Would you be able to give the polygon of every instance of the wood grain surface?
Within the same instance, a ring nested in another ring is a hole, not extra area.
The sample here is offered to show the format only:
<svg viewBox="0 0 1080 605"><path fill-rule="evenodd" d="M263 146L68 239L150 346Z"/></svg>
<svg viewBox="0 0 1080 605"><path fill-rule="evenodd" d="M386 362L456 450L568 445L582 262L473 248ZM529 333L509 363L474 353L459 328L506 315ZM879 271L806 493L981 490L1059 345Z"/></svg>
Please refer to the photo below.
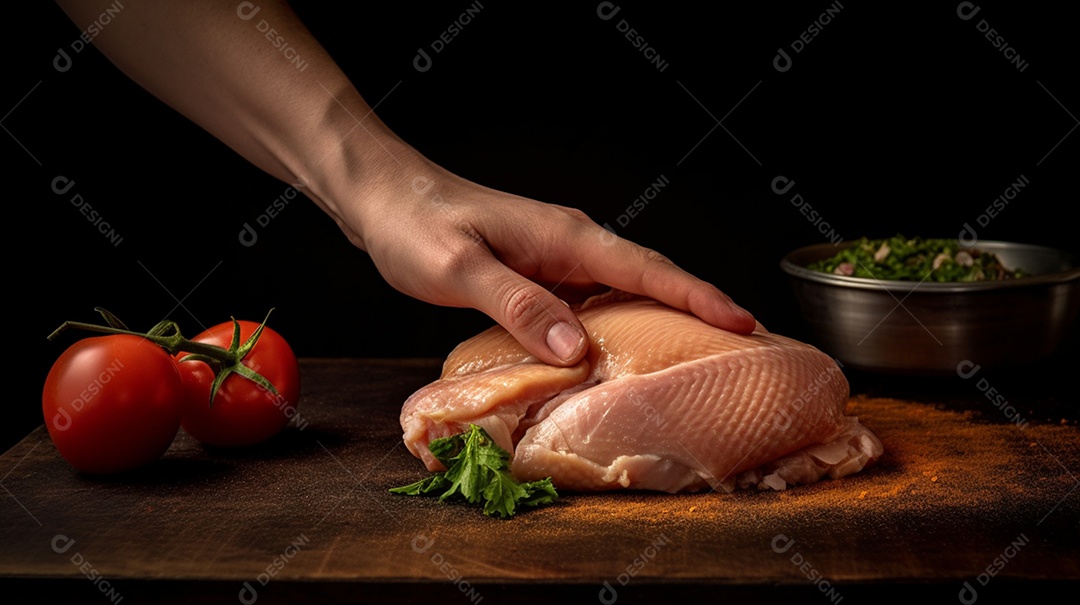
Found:
<svg viewBox="0 0 1080 605"><path fill-rule="evenodd" d="M1073 418L1045 418L1045 412L1016 404L1024 422L1006 419L974 381L953 380L940 398L905 380L883 390L877 382L854 383L849 409L881 437L887 452L876 466L856 476L778 492L564 494L558 503L502 522L464 505L389 494L387 489L423 477L424 469L402 444L398 415L404 398L438 374L437 360L304 360L301 415L271 443L241 451L210 450L181 433L167 455L148 469L126 476L103 479L79 475L59 456L42 426L0 457L0 595L22 602L155 603L445 602L450 603L544 602L559 599L610 604L673 599L854 603L886 596L983 603L1033 597L1063 586L1074 591L1080 579L1080 429ZM1076 397L1063 405L1075 411Z"/></svg>

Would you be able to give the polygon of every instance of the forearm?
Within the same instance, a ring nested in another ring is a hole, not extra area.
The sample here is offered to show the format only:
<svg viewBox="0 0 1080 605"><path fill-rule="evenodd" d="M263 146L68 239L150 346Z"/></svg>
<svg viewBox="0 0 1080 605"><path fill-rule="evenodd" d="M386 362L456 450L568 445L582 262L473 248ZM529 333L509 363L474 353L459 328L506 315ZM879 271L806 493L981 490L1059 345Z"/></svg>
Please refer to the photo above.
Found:
<svg viewBox="0 0 1080 605"><path fill-rule="evenodd" d="M334 217L354 242L363 247L362 206L386 187L400 187L407 173L429 164L396 136L378 118L327 53L284 2L261 0L256 4L198 0L147 2L132 0L91 41L115 64L148 91L192 120L253 163L284 182L303 184L303 191ZM105 0L57 0L79 28L84 29L113 4Z"/></svg>
<svg viewBox="0 0 1080 605"><path fill-rule="evenodd" d="M282 0L232 3L215 0L130 1L93 39L93 43L134 80L269 173L285 181L303 185L303 192L331 215L353 243L367 251L384 278L399 291L435 304L477 308L495 319L540 360L558 365L579 363L589 346L584 327L560 297L590 292L603 285L653 297L703 318L715 326L750 333L755 320L714 287L680 270L661 255L610 234L579 211L530 200L477 185L437 167L394 135L379 119L324 50ZM111 5L108 0L57 0L83 30ZM380 24L365 24L370 31Z"/></svg>

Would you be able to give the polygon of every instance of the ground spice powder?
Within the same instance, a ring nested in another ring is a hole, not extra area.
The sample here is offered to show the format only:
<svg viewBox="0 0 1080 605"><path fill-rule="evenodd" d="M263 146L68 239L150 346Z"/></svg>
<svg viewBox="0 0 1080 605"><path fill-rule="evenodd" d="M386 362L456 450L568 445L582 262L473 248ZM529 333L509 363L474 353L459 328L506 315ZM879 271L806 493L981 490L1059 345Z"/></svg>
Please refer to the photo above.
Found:
<svg viewBox="0 0 1080 605"><path fill-rule="evenodd" d="M875 465L848 477L774 491L704 492L674 495L648 492L565 493L558 504L522 514L513 521L514 542L574 554L559 565L561 574L587 573L613 557L619 561L636 552L655 555L639 574L667 579L713 577L739 582L786 577L793 582L805 582L805 571L791 563L792 552L816 566L814 572L836 580L898 577L964 577L992 562L994 554L1023 532L1029 537L1067 527L1076 535L1075 519L1080 516L1080 489L1075 489L1080 473L1080 428L1052 422L1029 422L1023 428L971 411L957 411L908 400L859 396L850 399L846 414L856 416L882 440L886 452ZM1041 574L1036 557L1013 563L1009 572ZM793 540L796 550L777 555L772 540ZM1062 537L1056 535L1045 548L1059 548Z"/></svg>

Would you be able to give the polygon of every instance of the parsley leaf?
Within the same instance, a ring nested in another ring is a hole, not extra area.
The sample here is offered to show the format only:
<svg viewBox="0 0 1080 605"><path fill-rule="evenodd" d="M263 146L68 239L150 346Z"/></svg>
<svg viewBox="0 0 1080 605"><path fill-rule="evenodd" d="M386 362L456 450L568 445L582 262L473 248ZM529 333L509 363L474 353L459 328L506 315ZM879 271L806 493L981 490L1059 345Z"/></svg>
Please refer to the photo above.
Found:
<svg viewBox="0 0 1080 605"><path fill-rule="evenodd" d="M429 495L440 492L439 499L443 501L457 496L472 504L482 504L484 515L510 518L521 507L531 508L554 502L559 497L550 479L521 483L509 472L509 454L495 443L481 426L471 425L465 433L433 440L429 444L429 450L448 469L411 484L390 489L391 493L410 495Z"/></svg>

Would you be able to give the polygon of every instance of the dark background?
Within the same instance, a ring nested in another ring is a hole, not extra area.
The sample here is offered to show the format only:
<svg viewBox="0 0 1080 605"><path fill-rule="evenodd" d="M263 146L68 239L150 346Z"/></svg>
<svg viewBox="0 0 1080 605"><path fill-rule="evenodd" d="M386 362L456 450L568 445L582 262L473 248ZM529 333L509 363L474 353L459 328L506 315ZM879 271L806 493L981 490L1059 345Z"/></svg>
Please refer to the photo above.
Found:
<svg viewBox="0 0 1080 605"><path fill-rule="evenodd" d="M745 3L706 10L694 5L618 3L620 11L610 22L598 18L597 3L490 3L437 55L429 45L473 3L380 3L351 9L332 2L295 2L293 6L365 96L391 128L436 162L472 180L518 194L578 208L722 288L774 331L801 336L801 327L778 262L790 249L827 240L789 201L798 192L843 237L906 235L954 237L1023 173L1031 185L979 234L980 239L1036 243L1080 252L1069 208L1076 205L1080 102L1076 81L1076 23L1054 9L982 4L973 20L960 20L955 2L926 8L850 2L798 55L789 46L830 3ZM15 276L6 291L16 336L17 373L0 444L4 449L40 422L40 388L49 367L71 339L48 343L44 337L66 319L97 321L93 306L104 306L138 329L171 317L190 335L230 317L258 319L275 306L271 325L289 339L299 356L441 356L492 321L472 310L438 308L408 298L385 285L364 252L352 247L328 217L305 198L298 198L259 232L255 246L241 246L237 234L285 192L287 185L269 177L134 84L92 47L79 53L67 73L52 68L58 47L67 49L80 32L52 2L23 2L12 8L2 45L9 68L0 102L9 214L5 256ZM115 247L69 203L78 192L124 237ZM975 27L984 17L1030 65L1021 73ZM616 220L662 174L671 184L624 228ZM616 28L624 18L669 65L661 73ZM432 69L421 74L412 67L418 47L434 55ZM774 195L769 184L780 174L796 182L787 196ZM68 195L54 195L50 183L59 174L76 182ZM792 55L793 66L783 74L772 67L778 47Z"/></svg>

